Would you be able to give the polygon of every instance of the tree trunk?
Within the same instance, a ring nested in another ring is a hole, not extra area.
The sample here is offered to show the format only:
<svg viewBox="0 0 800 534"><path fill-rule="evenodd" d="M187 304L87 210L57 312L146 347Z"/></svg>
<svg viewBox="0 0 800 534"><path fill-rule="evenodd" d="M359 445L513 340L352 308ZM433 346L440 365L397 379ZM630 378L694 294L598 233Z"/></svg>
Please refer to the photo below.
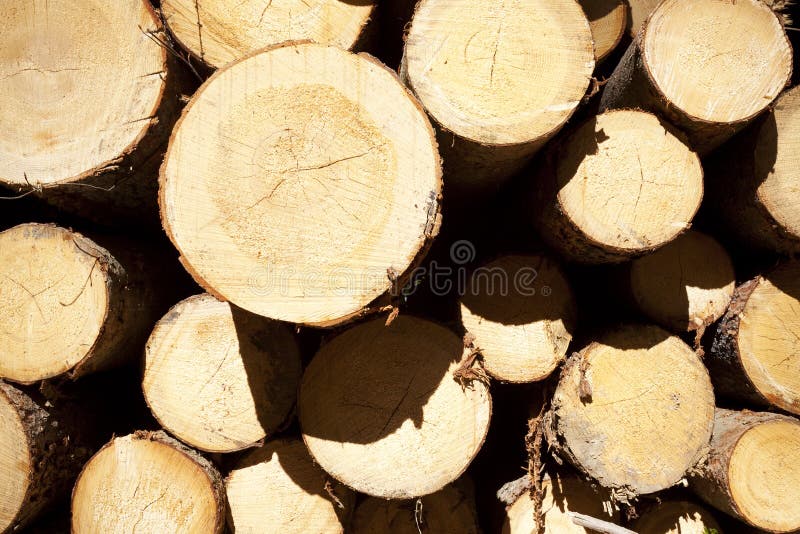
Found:
<svg viewBox="0 0 800 534"><path fill-rule="evenodd" d="M145 371L142 385L146 401L154 415L163 427L189 445L208 452L232 452L253 446L279 430L294 406L301 370L299 349L291 331L286 325L258 317L233 307L206 294L191 297L177 304L156 325L145 349Z"/></svg>
<svg viewBox="0 0 800 534"><path fill-rule="evenodd" d="M797 333L800 329L800 263L793 261L781 264L766 275L757 277L739 286L735 292L731 305L717 327L707 363L714 381L715 389L722 395L741 399L762 406L773 406L800 415L800 377L797 373L797 367L800 360L797 344Z"/></svg>
<svg viewBox="0 0 800 534"><path fill-rule="evenodd" d="M370 58L321 45L292 43L259 53L220 70L195 95L174 133L162 172L161 207L164 228L182 255L184 266L207 291L253 313L290 322L330 326L364 314L373 300L405 283L404 278L421 259L440 225L441 168L431 126L420 107L389 70Z"/></svg>
<svg viewBox="0 0 800 534"><path fill-rule="evenodd" d="M681 340L654 326L625 326L605 335L569 360L554 395L546 423L548 442L574 465L622 498L659 491L678 483L706 452L713 422L714 396L708 373L696 353Z"/></svg>
<svg viewBox="0 0 800 534"><path fill-rule="evenodd" d="M633 523L633 529L640 534L709 534L713 532L724 532L713 515L705 508L695 503L687 501L660 501L640 511L640 517Z"/></svg>
<svg viewBox="0 0 800 534"><path fill-rule="evenodd" d="M460 300L461 321L466 331L474 337L473 345L480 354L486 371L498 380L517 383L541 380L547 377L565 357L577 322L577 305L568 281L557 264L542 256L503 256L478 268L472 274L468 285Z"/></svg>
<svg viewBox="0 0 800 534"><path fill-rule="evenodd" d="M8 0L0 8L0 15L9 30L0 35L0 49L17 51L0 60L0 89L6 101L0 120L6 141L0 149L0 183L20 193L34 192L61 209L109 225L157 224L156 180L161 154L180 108L179 93L183 76L160 42L165 38L157 16L146 0L98 3L87 0Z"/></svg>
<svg viewBox="0 0 800 534"><path fill-rule="evenodd" d="M696 231L688 231L656 252L633 261L630 268L630 292L638 308L653 321L674 332L703 331L725 313L733 295L735 284L735 274L732 261L726 250L712 237Z"/></svg>
<svg viewBox="0 0 800 534"><path fill-rule="evenodd" d="M626 3L622 0L578 0L589 20L593 38L596 61L599 62L606 58L616 47L620 42L626 30L628 16Z"/></svg>
<svg viewBox="0 0 800 534"><path fill-rule="evenodd" d="M0 532L12 532L22 528L48 507L67 493L83 464L91 454L91 450L85 447L79 432L63 418L56 413L52 404L31 396L18 389L0 381L0 496Z"/></svg>
<svg viewBox="0 0 800 534"><path fill-rule="evenodd" d="M0 316L0 376L11 381L27 384L64 374L74 378L121 364L129 356L133 347L141 348L155 319L161 311L160 304L169 291L160 296L156 293L146 272L150 267L138 253L123 246L116 247L113 253L80 234L54 225L32 223L20 225L0 233L0 294L7 306L7 312Z"/></svg>
<svg viewBox="0 0 800 534"><path fill-rule="evenodd" d="M541 236L549 245L571 260L583 263L603 263L624 261L651 251L669 242L687 228L699 207L703 193L702 170L699 158L654 115L640 111L620 110L603 113L581 124L571 133L549 148L536 187L534 212Z"/></svg>
<svg viewBox="0 0 800 534"><path fill-rule="evenodd" d="M161 7L170 31L181 45L196 58L212 68L219 68L261 49L287 41L308 40L345 49L352 49L363 35L366 25L372 16L377 3L373 1L307 0L247 0L233 4L220 0L162 0Z"/></svg>
<svg viewBox="0 0 800 534"><path fill-rule="evenodd" d="M653 12L637 35L606 85L601 102L601 109L634 108L657 111L689 135L690 145L702 155L717 147L769 106L790 80L792 65L792 49L781 23L776 15L759 0L744 0L733 2L703 0L686 3L680 0L665 0Z"/></svg>
<svg viewBox="0 0 800 534"><path fill-rule="evenodd" d="M132 532L137 529L144 532L222 533L225 523L226 503L223 482L216 468L199 454L161 432L139 432L126 436L113 439L88 462L79 476L72 494L72 532L76 534L115 532Z"/></svg>
<svg viewBox="0 0 800 534"><path fill-rule="evenodd" d="M460 386L455 376L464 347L462 341L452 332L432 322L401 315L387 327L381 318L369 321L344 332L323 346L306 370L301 383L298 404L298 415L303 437L314 459L332 476L357 491L381 498L408 499L436 492L460 476L475 457L487 434L491 412L491 401L487 386L478 380Z"/></svg>
<svg viewBox="0 0 800 534"><path fill-rule="evenodd" d="M800 470L797 463L797 452L800 448L800 422L793 418L770 413L739 412L717 408L710 454L707 461L690 481L692 489L709 504L753 526L771 532L789 532L800 528Z"/></svg>
<svg viewBox="0 0 800 534"><path fill-rule="evenodd" d="M304 444L299 440L282 439L269 442L240 459L226 480L227 496L230 507L229 524L231 531L242 532L279 532L289 534L321 533L330 534L341 534L354 505L355 495L347 489L338 485L334 486L323 471L312 460Z"/></svg>
<svg viewBox="0 0 800 534"><path fill-rule="evenodd" d="M401 70L407 83L439 126L439 141L447 175L454 187L465 190L492 188L525 165L536 151L563 126L578 106L588 87L595 66L590 25L579 5L571 0L552 0L485 2L478 0L439 1L423 0L418 5L409 31Z"/></svg>
<svg viewBox="0 0 800 534"><path fill-rule="evenodd" d="M794 200L795 185L800 178L797 155L800 143L800 86L781 94L770 113L715 154L709 167L709 195L725 225L729 229L752 246L788 254L800 252L800 208Z"/></svg>

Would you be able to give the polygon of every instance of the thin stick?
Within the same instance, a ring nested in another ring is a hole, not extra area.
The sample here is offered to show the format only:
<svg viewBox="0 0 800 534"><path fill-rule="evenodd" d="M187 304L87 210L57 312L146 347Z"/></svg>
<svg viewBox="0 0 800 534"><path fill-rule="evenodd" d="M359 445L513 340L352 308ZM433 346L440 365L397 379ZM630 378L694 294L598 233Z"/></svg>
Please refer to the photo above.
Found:
<svg viewBox="0 0 800 534"><path fill-rule="evenodd" d="M579 526L590 529L603 534L637 534L636 532L612 523L586 515L574 512L568 512L568 516L572 519L573 523Z"/></svg>

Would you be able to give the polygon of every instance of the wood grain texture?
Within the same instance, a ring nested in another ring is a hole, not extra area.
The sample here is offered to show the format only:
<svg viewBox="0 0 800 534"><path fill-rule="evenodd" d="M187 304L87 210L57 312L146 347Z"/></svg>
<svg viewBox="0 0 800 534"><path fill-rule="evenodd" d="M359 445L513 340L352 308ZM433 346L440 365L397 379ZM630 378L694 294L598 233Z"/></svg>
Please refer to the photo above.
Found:
<svg viewBox="0 0 800 534"><path fill-rule="evenodd" d="M581 5L589 21L592 33L596 60L599 62L606 58L617 46L625 33L628 22L628 7L625 1L621 0L579 0Z"/></svg>

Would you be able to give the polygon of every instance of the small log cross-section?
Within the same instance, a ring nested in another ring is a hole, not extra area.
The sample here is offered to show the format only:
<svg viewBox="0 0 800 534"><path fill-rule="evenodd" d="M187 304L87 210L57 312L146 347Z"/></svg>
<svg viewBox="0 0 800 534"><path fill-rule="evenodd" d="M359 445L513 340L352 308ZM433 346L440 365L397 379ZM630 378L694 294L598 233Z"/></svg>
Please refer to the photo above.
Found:
<svg viewBox="0 0 800 534"><path fill-rule="evenodd" d="M22 391L0 381L0 532L16 532L68 492L83 464L91 456L91 451L83 446L73 433L76 429L70 428L53 410L47 402L36 400Z"/></svg>
<svg viewBox="0 0 800 534"><path fill-rule="evenodd" d="M592 343L568 361L556 390L547 422L548 442L574 465L622 498L660 491L676 484L706 453L713 423L714 397L708 373L697 354L679 338L657 327L638 325L620 327Z"/></svg>
<svg viewBox="0 0 800 534"><path fill-rule="evenodd" d="M115 438L105 446L84 466L72 493L72 533L77 534L103 534L109 532L136 532L153 534L171 532L191 534L220 534L224 529L226 504L223 482L216 468L202 456L163 433L140 432L127 436Z"/></svg>
<svg viewBox="0 0 800 534"><path fill-rule="evenodd" d="M534 210L543 237L547 243L571 260L586 263L619 262L646 253L667 243L688 228L701 202L703 191L703 174L699 158L667 127L654 115L642 111L618 110L601 114L579 125L574 131L548 150L546 163L541 167L535 200L538 208Z"/></svg>
<svg viewBox="0 0 800 534"><path fill-rule="evenodd" d="M800 262L790 261L779 265L771 271L739 286L735 292L731 305L717 327L711 349L706 361L718 392L722 395L737 398L763 406L772 405L795 414L800 414L800 375L798 371L800 360Z"/></svg>
<svg viewBox="0 0 800 534"><path fill-rule="evenodd" d="M735 288L735 275L732 260L724 248L710 236L696 231L688 231L656 252L634 260L630 268L630 290L634 300L641 311L655 322L676 333L703 330L718 319L726 312Z"/></svg>
<svg viewBox="0 0 800 534"><path fill-rule="evenodd" d="M303 437L313 457L325 471L349 487L372 496L395 499L408 499L436 492L460 476L475 457L487 434L491 412L491 401L487 386L477 380L463 388L453 377L464 349L462 340L453 332L432 322L400 314L388 327L383 319L375 319L351 328L323 345L306 370L301 383L298 404L298 416Z"/></svg>
<svg viewBox="0 0 800 534"><path fill-rule="evenodd" d="M556 263L542 256L528 255L502 256L472 272L469 285L460 300L460 308L462 323L466 331L475 336L474 345L480 352L486 371L499 380L517 383L541 380L548 376L565 357L577 319L577 309L573 294L566 278Z"/></svg>
<svg viewBox="0 0 800 534"><path fill-rule="evenodd" d="M702 506L692 502L667 500L656 503L650 507L644 506L644 511L640 511L640 516L633 525L634 530L640 534L710 534L714 532L721 533L723 531L711 512Z"/></svg>
<svg viewBox="0 0 800 534"><path fill-rule="evenodd" d="M211 67L220 67L260 49L286 41L297 40L309 40L325 45L329 44L345 49L350 49L358 42L376 6L377 1L357 0L248 0L233 2L222 0L162 0L161 8L170 31L184 48Z"/></svg>
<svg viewBox="0 0 800 534"><path fill-rule="evenodd" d="M596 59L599 63L612 52L620 42L625 33L628 17L626 1L621 0L578 0L589 20L593 38Z"/></svg>
<svg viewBox="0 0 800 534"><path fill-rule="evenodd" d="M697 474L690 479L691 488L709 504L757 528L771 532L789 532L800 529L800 465L797 460L800 453L800 421L794 418L765 412L738 412L717 408L709 457Z"/></svg>
<svg viewBox="0 0 800 534"><path fill-rule="evenodd" d="M339 323L365 312L366 306L399 283L388 272L403 274L420 260L440 225L441 170L432 127L421 108L392 72L368 56L354 54L331 46L289 43L233 63L215 73L190 101L172 137L162 171L160 201L163 224L189 272L209 292L253 313L280 320L325 326Z"/></svg>
<svg viewBox="0 0 800 534"><path fill-rule="evenodd" d="M665 116L689 136L690 145L701 154L707 153L729 138L770 105L790 80L792 68L792 49L781 22L774 12L760 0L721 1L717 0L664 0L655 9L637 35L607 83L601 101L601 108L638 108L656 111Z"/></svg>
<svg viewBox="0 0 800 534"><path fill-rule="evenodd" d="M163 427L186 443L201 450L212 452L231 452L252 446L278 430L294 406L301 370L299 350L291 331L286 325L242 311L207 294L190 297L173 307L155 327L146 348L143 387L145 398L154 415Z"/></svg>
<svg viewBox="0 0 800 534"><path fill-rule="evenodd" d="M520 169L541 146L561 128L578 106L589 85L595 62L589 21L575 0L507 0L492 2L481 0L422 0L417 6L406 41L402 72L407 82L440 128L440 143L448 176L460 189L485 189Z"/></svg>
<svg viewBox="0 0 800 534"><path fill-rule="evenodd" d="M74 377L119 365L132 346L145 340L153 318L153 303L147 282L136 271L128 271L110 252L79 233L53 225L32 223L20 225L0 233L0 297L5 305L0 318L0 377L18 383L30 383L64 374Z"/></svg>
<svg viewBox="0 0 800 534"><path fill-rule="evenodd" d="M229 524L231 532L270 532L292 534L318 533L323 534L340 534L344 533L343 520L351 511L355 495L344 487L330 485L326 475L312 460L304 444L299 440L282 439L267 443L262 447L247 454L234 466L226 481L227 496L230 508Z"/></svg>

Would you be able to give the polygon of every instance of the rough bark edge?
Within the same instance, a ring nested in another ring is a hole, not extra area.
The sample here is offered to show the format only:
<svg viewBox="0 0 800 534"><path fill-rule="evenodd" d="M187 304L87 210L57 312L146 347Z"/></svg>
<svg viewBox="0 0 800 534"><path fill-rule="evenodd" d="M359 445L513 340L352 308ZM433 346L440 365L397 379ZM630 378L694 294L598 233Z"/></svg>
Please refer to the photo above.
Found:
<svg viewBox="0 0 800 534"><path fill-rule="evenodd" d="M47 402L38 402L25 393L9 384L0 381L0 395L4 396L16 410L27 437L30 465L27 490L21 507L5 532L17 531L27 525L49 506L65 495L92 451L73 439L74 429L68 427L57 417Z"/></svg>
<svg viewBox="0 0 800 534"><path fill-rule="evenodd" d="M707 461L699 465L689 478L690 486L693 492L705 502L716 509L738 518L750 525L759 528L764 528L752 523L741 513L730 492L729 479L730 459L740 440L746 432L761 424L776 421L782 421L800 425L800 421L791 417L767 412L736 411L717 408L715 414L714 430L712 436L710 450ZM768 532L780 532L778 531L768 530Z"/></svg>
<svg viewBox="0 0 800 534"><path fill-rule="evenodd" d="M296 324L314 327L327 328L347 324L369 315L386 310L391 300L390 292L394 286L401 287L410 280L414 271L421 263L439 232L442 222L442 167L435 132L422 105L413 93L400 82L397 74L371 55L358 52L358 56L380 67L397 81L411 102L421 114L428 129L433 150L438 161L435 178L437 190L430 192L428 200L427 217L422 229L420 246L415 256L410 259L409 266L397 276L397 282L390 281L389 287L380 295L361 308L339 318L320 322L301 322ZM253 52L219 69L203 83L183 110L173 129L159 174L158 206L163 229L179 254L179 262L201 288L219 300L229 302L224 296L207 282L191 264L176 241L167 216L165 189L166 176L165 171L175 137L187 115L204 90L223 72L237 64L257 55L281 48L312 44L326 48L338 48L325 45L317 45L311 41L288 41Z"/></svg>

